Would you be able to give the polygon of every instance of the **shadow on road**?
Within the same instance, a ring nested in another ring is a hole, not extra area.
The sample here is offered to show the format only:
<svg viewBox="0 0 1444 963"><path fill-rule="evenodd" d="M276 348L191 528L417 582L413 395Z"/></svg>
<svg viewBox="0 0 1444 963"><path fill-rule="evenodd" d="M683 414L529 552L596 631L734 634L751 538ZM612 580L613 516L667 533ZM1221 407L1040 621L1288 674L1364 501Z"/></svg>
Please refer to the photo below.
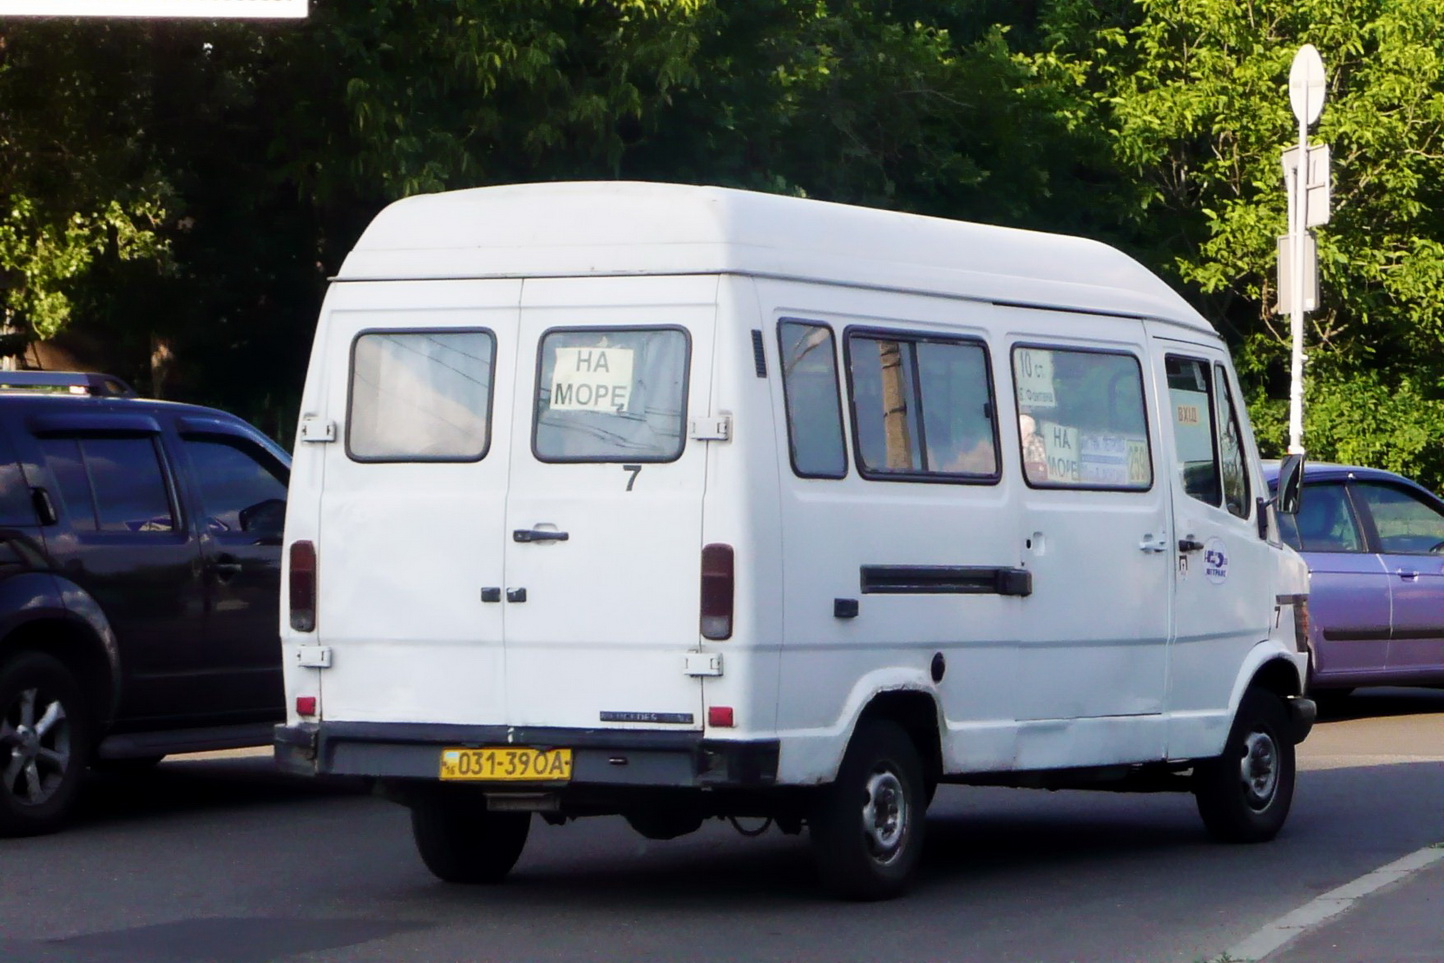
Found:
<svg viewBox="0 0 1444 963"><path fill-rule="evenodd" d="M1425 714L1444 714L1444 687L1361 687L1346 695L1328 690L1321 690L1313 694L1319 704L1319 721L1339 721L1371 717L1386 717Z"/></svg>
<svg viewBox="0 0 1444 963"><path fill-rule="evenodd" d="M363 781L351 779L316 780L289 776L277 770L270 755L225 757L170 757L151 768L126 771L94 771L89 773L73 823L77 826L162 819L177 813L283 804L309 798L365 794L369 789Z"/></svg>

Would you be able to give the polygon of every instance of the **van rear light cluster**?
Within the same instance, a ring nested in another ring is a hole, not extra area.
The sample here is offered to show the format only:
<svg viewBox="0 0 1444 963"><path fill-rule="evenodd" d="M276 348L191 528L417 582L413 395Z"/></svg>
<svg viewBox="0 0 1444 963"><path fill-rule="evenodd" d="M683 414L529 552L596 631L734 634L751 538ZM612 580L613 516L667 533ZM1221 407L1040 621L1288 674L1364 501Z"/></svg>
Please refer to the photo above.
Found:
<svg viewBox="0 0 1444 963"><path fill-rule="evenodd" d="M700 630L703 637L710 640L724 640L730 638L733 628L734 584L734 553L731 545L716 543L707 545L702 549L701 584L701 607Z"/></svg>
<svg viewBox="0 0 1444 963"><path fill-rule="evenodd" d="M1293 604L1293 611L1295 638L1295 644L1298 652L1304 652L1309 650L1310 617L1307 597L1297 597Z"/></svg>
<svg viewBox="0 0 1444 963"><path fill-rule="evenodd" d="M306 539L291 543L289 558L289 619L291 627L296 631L309 632L316 628L317 557L314 544Z"/></svg>

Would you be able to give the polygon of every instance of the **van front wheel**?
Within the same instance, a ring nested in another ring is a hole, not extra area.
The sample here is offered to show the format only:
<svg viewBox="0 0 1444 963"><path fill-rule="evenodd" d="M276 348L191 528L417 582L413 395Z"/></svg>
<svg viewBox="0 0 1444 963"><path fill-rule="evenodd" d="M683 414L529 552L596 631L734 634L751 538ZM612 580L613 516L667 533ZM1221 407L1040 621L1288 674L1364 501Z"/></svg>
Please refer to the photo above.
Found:
<svg viewBox="0 0 1444 963"><path fill-rule="evenodd" d="M1289 736L1288 713L1281 697L1263 689L1249 689L1242 701L1221 757L1200 762L1194 769L1193 782L1198 808L1209 834L1222 841L1251 843L1272 839L1282 827L1290 810L1295 781L1295 747Z"/></svg>
<svg viewBox="0 0 1444 963"><path fill-rule="evenodd" d="M440 879L450 883L473 884L497 883L504 879L518 860L527 840L530 824L530 812L488 812L483 794L455 787L435 787L411 800L412 830L418 851L427 868Z"/></svg>
<svg viewBox="0 0 1444 963"><path fill-rule="evenodd" d="M860 724L846 752L835 782L819 791L810 819L809 835L824 887L839 897L861 900L889 899L902 893L910 883L923 843L926 804L923 768L916 747L903 729L891 721L875 720Z"/></svg>

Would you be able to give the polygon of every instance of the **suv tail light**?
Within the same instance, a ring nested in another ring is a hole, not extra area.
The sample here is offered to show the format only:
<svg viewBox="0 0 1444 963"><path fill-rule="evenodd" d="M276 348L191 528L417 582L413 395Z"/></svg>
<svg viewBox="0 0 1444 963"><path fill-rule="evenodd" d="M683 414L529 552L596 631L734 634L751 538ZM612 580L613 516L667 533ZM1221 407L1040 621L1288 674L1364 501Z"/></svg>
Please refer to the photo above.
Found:
<svg viewBox="0 0 1444 963"><path fill-rule="evenodd" d="M701 590L701 610L700 627L703 637L712 640L724 640L730 638L733 628L734 582L734 554L732 546L718 543L706 545L702 551Z"/></svg>
<svg viewBox="0 0 1444 963"><path fill-rule="evenodd" d="M289 558L289 618L291 627L295 630L305 632L314 631L316 624L317 557L314 544L308 540L299 540L291 544Z"/></svg>

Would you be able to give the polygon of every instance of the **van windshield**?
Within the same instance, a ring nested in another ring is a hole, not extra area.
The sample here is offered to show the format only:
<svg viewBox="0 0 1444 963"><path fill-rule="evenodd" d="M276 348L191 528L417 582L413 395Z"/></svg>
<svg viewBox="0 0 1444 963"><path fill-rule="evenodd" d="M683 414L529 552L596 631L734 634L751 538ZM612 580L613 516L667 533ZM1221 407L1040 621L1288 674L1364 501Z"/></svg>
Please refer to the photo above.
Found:
<svg viewBox="0 0 1444 963"><path fill-rule="evenodd" d="M689 345L685 331L673 328L590 328L582 330L555 329L544 334L540 344L533 449L541 461L672 461L680 456L684 441Z"/></svg>

